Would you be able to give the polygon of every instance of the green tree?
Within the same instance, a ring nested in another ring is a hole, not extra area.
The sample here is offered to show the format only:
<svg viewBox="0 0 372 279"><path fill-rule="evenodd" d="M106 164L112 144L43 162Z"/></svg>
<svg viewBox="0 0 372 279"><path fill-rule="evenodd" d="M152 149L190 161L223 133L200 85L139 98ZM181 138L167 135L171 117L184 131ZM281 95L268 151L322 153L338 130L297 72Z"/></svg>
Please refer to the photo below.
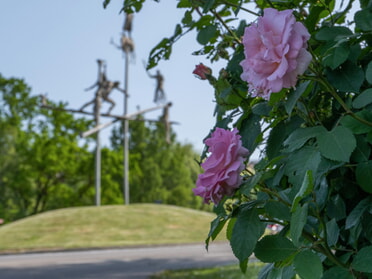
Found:
<svg viewBox="0 0 372 279"><path fill-rule="evenodd" d="M170 130L170 136L171 142L167 144L166 135L166 129L161 118L156 122L147 123L140 115L136 121L131 121L129 128L129 166L130 198L131 202L159 202L196 208L201 206L201 200L193 196L191 190L194 186L199 168L195 161L197 156L191 145L184 145L177 142L175 134ZM123 151L122 146L121 126L112 130L111 142L113 149L121 155Z"/></svg>
<svg viewBox="0 0 372 279"><path fill-rule="evenodd" d="M91 184L90 178L93 174L88 168L93 155L88 151L88 145L79 143L79 133L91 124L83 119L76 119L69 113L63 111L42 109L39 105L39 97L30 95L31 90L23 80L13 78L7 79L0 75L0 126L1 144L0 149L1 157L0 174L0 190L1 196L0 215L8 219L18 218L50 209L92 203L93 199L81 198L87 196ZM50 104L62 109L65 104Z"/></svg>

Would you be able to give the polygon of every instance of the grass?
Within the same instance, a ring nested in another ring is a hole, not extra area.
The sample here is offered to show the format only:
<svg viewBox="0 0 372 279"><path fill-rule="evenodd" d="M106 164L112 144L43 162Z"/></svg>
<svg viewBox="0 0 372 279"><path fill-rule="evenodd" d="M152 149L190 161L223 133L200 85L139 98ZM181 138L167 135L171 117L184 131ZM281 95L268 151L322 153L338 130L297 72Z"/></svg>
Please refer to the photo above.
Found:
<svg viewBox="0 0 372 279"><path fill-rule="evenodd" d="M259 271L263 267L264 263L249 263L246 273L244 274L240 271L239 267L235 265L233 266L225 266L216 268L198 269L185 270L171 271L167 271L151 276L151 279L216 279L220 278L229 279L250 279L257 278Z"/></svg>
<svg viewBox="0 0 372 279"><path fill-rule="evenodd" d="M51 250L85 248L116 247L124 247L153 245L203 242L208 234L210 222L214 219L215 214L168 205L144 204L133 204L128 206L122 205L94 207L80 207L55 210L28 217L0 227L0 252L17 252L41 250Z"/></svg>

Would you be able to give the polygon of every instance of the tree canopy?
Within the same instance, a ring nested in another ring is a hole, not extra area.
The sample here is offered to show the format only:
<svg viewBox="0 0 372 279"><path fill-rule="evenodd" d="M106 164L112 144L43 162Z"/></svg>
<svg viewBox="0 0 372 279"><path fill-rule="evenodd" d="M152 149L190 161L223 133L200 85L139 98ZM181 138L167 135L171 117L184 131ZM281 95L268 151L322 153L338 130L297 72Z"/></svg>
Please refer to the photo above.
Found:
<svg viewBox="0 0 372 279"><path fill-rule="evenodd" d="M0 217L8 221L56 208L94 204L94 154L91 150L94 142L92 137L83 141L80 137L81 132L93 127L92 121L76 117L69 112L61 110L68 104L50 102L47 104L60 109L53 110L40 107L40 96L31 96L31 89L23 79L0 77ZM143 121L132 121L130 127L130 174L131 202L159 202L194 207L201 207L200 199L194 198L190 191L195 182L199 166L193 161L197 157L191 145L178 143L173 132L171 144L166 143L164 126L161 122L154 124L149 124ZM123 204L123 153L121 145L122 138L119 127L112 131L112 146L102 148L102 177L101 186L102 204Z"/></svg>

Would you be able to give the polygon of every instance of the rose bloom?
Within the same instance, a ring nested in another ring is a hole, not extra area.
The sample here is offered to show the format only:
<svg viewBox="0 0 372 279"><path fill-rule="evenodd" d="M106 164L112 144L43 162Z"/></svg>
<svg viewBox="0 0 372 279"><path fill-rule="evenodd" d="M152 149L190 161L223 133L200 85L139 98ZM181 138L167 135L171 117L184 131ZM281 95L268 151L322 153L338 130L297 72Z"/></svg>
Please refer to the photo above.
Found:
<svg viewBox="0 0 372 279"><path fill-rule="evenodd" d="M232 131L220 128L216 128L211 137L205 140L205 144L210 148L208 150L211 154L201 165L205 172L199 175L196 184L196 188L193 189L194 194L203 197L205 203L209 203L211 201L217 205L224 196L231 196L240 185L241 181L240 173L245 167L244 161L246 156L249 154L248 150L242 146L241 137L238 133L238 131L235 127Z"/></svg>
<svg viewBox="0 0 372 279"><path fill-rule="evenodd" d="M245 29L243 40L245 59L239 64L243 67L242 79L248 82L249 86L249 90L253 96L260 96L268 100L272 92L278 92L283 88L290 88L296 85L298 75L300 75L304 73L312 59L311 54L306 50L308 41L310 35L305 27L302 23L296 21L291 10L278 11L278 10L271 8L264 9L264 16L258 18L257 24L252 24Z"/></svg>
<svg viewBox="0 0 372 279"><path fill-rule="evenodd" d="M210 75L212 74L212 70L208 67L201 63L198 65L196 65L194 70L193 73L194 74L202 80L206 80L208 75Z"/></svg>

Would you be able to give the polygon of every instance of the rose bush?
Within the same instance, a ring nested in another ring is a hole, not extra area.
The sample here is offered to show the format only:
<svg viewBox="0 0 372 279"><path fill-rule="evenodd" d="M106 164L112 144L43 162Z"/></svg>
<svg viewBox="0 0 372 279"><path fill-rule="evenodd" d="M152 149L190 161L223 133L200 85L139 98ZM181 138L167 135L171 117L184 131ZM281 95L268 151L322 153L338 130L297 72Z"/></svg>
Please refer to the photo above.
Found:
<svg viewBox="0 0 372 279"><path fill-rule="evenodd" d="M191 30L195 30L201 47L194 55L206 55L211 62L221 60L226 62L218 76L206 75L207 79L214 88L216 104L216 123L212 130L239 131L242 146L250 152L245 163L249 162L252 154L258 154L252 170L247 168L241 172L241 180L234 177L235 183L230 184L223 196L204 195L204 200L215 202L216 219L212 221L206 245L227 226L227 237L243 272L251 255L267 264L259 275L259 279L280 278L329 279L333 278L358 279L372 278L372 13L372 1L360 0L359 7L353 10L353 1L280 1L258 0L252 2L245 0L180 0L177 4L185 13L172 36L161 41L150 53L148 68L154 67L160 59L168 59L174 42ZM199 162L205 166L219 161L208 156L214 149L208 140ZM139 11L146 0L124 0L124 10L128 12ZM217 179L206 181L198 180L198 186L219 191ZM265 235L265 229L268 224L278 224L284 228L276 235ZM209 134L211 141L217 142L225 137L216 133ZM229 149L224 146L217 154L227 159ZM230 164L222 164L222 171ZM213 173L208 166L205 173ZM235 168L234 175L241 168Z"/></svg>

